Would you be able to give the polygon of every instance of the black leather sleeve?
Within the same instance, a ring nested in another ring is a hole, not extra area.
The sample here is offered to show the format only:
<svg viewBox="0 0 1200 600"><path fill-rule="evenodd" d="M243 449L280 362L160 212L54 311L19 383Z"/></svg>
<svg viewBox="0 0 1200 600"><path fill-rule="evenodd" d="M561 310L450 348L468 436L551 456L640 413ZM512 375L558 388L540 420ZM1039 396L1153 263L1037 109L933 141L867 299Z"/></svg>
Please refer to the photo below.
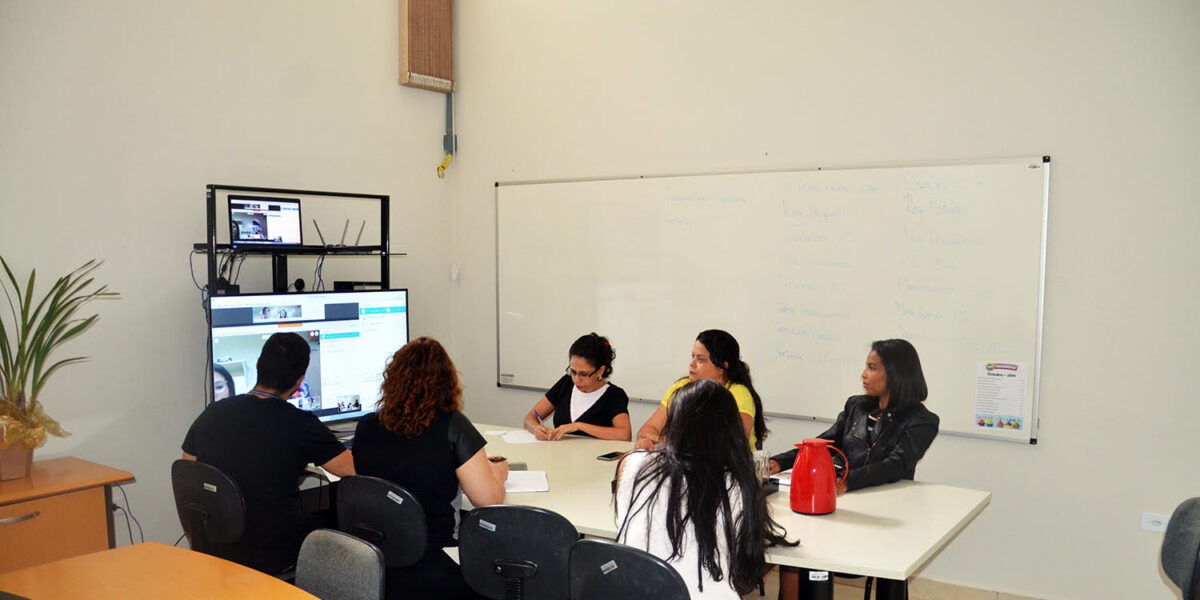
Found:
<svg viewBox="0 0 1200 600"><path fill-rule="evenodd" d="M455 412L450 415L450 420L448 428L448 436L451 446L454 460L455 468L462 466L481 449L486 446L486 441L466 416L459 412Z"/></svg>
<svg viewBox="0 0 1200 600"><path fill-rule="evenodd" d="M851 469L846 478L847 490L853 490L898 481L908 473L913 472L917 463L923 456L937 435L939 427L939 418L933 413L923 409L918 413L912 415L901 423L897 423L901 428L894 444L884 459L877 461L873 460L861 467Z"/></svg>

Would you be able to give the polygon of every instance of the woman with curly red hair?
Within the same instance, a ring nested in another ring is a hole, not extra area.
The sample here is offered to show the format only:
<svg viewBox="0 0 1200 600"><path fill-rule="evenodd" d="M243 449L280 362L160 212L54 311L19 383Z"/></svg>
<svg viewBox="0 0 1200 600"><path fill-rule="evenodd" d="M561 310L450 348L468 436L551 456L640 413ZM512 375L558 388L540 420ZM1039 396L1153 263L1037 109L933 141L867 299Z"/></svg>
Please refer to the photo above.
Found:
<svg viewBox="0 0 1200 600"><path fill-rule="evenodd" d="M360 419L352 447L357 473L390 480L412 492L425 510L429 543L423 558L412 566L387 570L388 597L478 598L464 583L459 567L441 549L457 545L458 510L461 503L460 486L475 507L503 503L508 467L505 461L491 462L484 451L485 440L461 411L462 391L454 364L439 341L421 336L397 350L386 367L377 411Z"/></svg>

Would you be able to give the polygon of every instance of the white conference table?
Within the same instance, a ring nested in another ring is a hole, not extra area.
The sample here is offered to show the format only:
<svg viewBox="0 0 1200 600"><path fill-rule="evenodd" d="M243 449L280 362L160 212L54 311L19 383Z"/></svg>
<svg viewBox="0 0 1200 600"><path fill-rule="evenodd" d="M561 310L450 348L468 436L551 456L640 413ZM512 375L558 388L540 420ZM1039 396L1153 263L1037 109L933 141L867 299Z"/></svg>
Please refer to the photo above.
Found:
<svg viewBox="0 0 1200 600"><path fill-rule="evenodd" d="M920 482L904 481L843 494L837 498L837 510L829 515L815 516L793 513L789 507L788 486L768 498L773 518L786 530L788 539L800 541L800 546L768 548L767 563L906 581L965 527L990 503L990 492ZM600 461L596 457L607 452L631 450L633 444L571 436L559 441L510 445L499 435L485 435L488 454L526 463L529 470L546 470L550 492L509 494L505 503L545 508L565 516L581 533L614 540L617 532L611 490L617 462ZM475 426L482 433L514 428L482 424Z"/></svg>

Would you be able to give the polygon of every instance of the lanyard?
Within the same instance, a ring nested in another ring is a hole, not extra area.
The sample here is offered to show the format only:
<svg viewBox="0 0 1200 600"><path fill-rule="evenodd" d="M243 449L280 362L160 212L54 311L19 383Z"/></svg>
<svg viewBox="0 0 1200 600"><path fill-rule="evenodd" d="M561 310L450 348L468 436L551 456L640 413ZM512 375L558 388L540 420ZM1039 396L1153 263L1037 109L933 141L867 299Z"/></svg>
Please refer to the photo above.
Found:
<svg viewBox="0 0 1200 600"><path fill-rule="evenodd" d="M269 398L279 400L283 400L283 398L275 394L259 390L253 390L248 393L251 394L258 395L265 398Z"/></svg>

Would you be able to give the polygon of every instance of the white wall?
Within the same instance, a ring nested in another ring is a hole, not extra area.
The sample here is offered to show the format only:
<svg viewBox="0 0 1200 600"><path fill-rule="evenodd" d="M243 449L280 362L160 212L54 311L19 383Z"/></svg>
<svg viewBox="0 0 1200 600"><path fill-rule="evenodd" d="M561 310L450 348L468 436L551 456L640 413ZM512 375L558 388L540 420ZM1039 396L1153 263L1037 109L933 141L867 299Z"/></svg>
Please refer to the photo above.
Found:
<svg viewBox="0 0 1200 600"><path fill-rule="evenodd" d="M495 389L494 180L960 159L1047 153L1054 156L1040 445L1029 447L943 436L920 466L920 479L992 490L994 503L922 573L924 577L1050 598L1171 598L1173 592L1156 571L1160 536L1137 531L1138 511L1169 512L1179 500L1197 494L1198 421L1190 343L1200 337L1194 301L1200 291L1200 198L1200 118L1200 5L1190 0L969 3L927 0L901 3L542 1L459 1L457 8L460 152L446 183L432 177L440 155L442 96L398 86L395 1L28 2L0 0L0 253L20 268L57 274L93 256L108 260L100 275L125 297L98 307L104 319L70 350L94 358L57 376L43 399L75 436L50 442L38 456L78 455L133 471L139 480L127 490L150 539L172 542L178 534L166 474L183 433L200 408L204 327L184 257L203 235L203 185L221 183L389 193L393 196L393 246L411 254L394 262L393 282L412 288L413 332L446 338L465 376L469 414L477 420L516 424L536 395ZM811 424L773 421L772 450L819 429ZM447 276L451 262L461 265L462 281L451 288ZM640 426L650 407L636 406L632 420Z"/></svg>
<svg viewBox="0 0 1200 600"><path fill-rule="evenodd" d="M61 273L93 256L107 261L97 276L123 295L122 299L92 306L103 315L96 328L64 351L91 356L90 362L61 371L42 395L49 412L74 434L69 439L52 439L36 457L75 455L134 472L138 483L125 487L147 538L173 543L180 533L167 475L187 426L202 408L205 320L186 262L193 243L204 240L204 185L216 183L391 194L393 251L408 251L409 257L393 259L392 285L410 287L414 335L449 333L450 187L434 176L440 157L444 96L398 86L398 9L396 1L333 3L320 1L82 2L0 0L0 253L21 273L35 267L43 278ZM325 265L326 281L377 275L377 261L361 267L333 257ZM241 280L252 289L266 290L264 259L249 259ZM311 262L294 261L290 272L311 282ZM198 277L203 277L204 262L197 256ZM121 522L118 540L128 537Z"/></svg>
<svg viewBox="0 0 1200 600"><path fill-rule="evenodd" d="M1190 0L966 3L949 1L831 3L610 0L583 2L465 0L457 7L459 153L454 171L454 245L462 276L453 296L454 349L473 419L515 425L538 395L495 388L494 181L869 163L950 160L1037 154L1053 155L1040 444L1025 446L947 436L939 438L919 469L919 479L993 491L993 503L920 574L933 579L1046 598L1172 598L1174 592L1158 571L1160 535L1138 531L1139 511L1169 513L1178 502L1199 492L1200 442L1192 356L1200 325L1195 309L1200 274L1200 168L1200 4ZM820 427L775 419L768 448L780 449ZM579 256L577 268L621 257ZM632 411L635 427L650 413L643 404ZM680 340L680 372L692 340ZM858 372L841 373L852 391Z"/></svg>

